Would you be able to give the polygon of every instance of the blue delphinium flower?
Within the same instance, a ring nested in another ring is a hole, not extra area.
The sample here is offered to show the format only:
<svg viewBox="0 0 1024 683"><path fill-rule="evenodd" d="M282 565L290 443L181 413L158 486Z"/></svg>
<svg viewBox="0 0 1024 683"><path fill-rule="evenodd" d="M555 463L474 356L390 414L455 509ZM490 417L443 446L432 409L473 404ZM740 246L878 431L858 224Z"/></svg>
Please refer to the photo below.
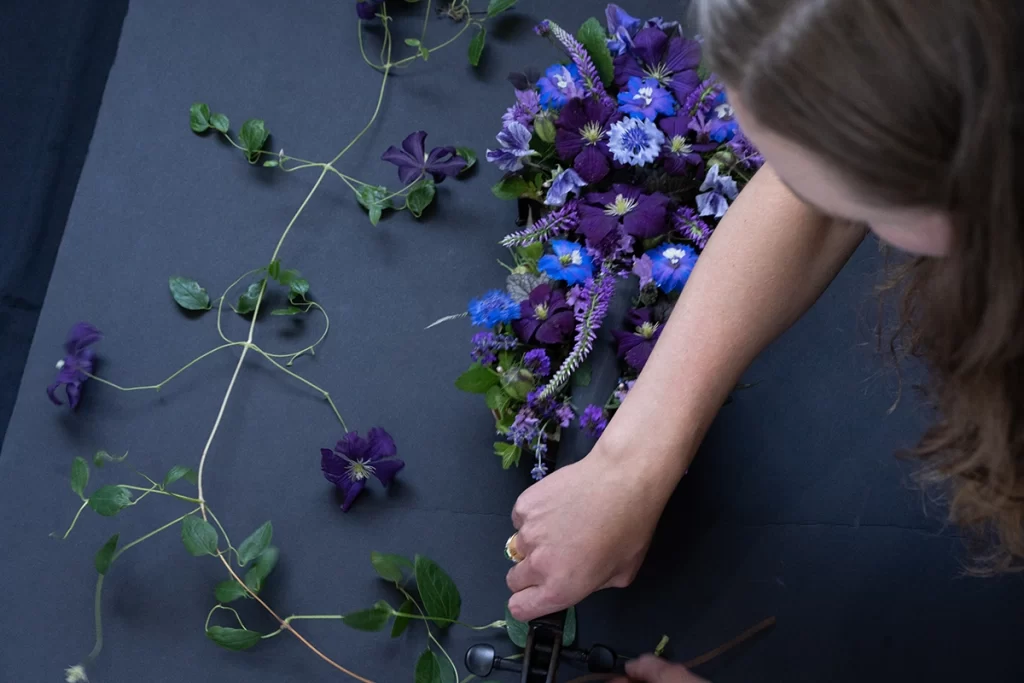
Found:
<svg viewBox="0 0 1024 683"><path fill-rule="evenodd" d="M644 78L633 77L629 79L627 88L618 94L619 110L635 118L655 119L659 114L669 116L674 115L676 102L672 95L665 89L661 87L658 81L652 78Z"/></svg>
<svg viewBox="0 0 1024 683"><path fill-rule="evenodd" d="M577 192L585 187L587 184L579 174L574 170L570 168L562 171L552 180L551 185L545 199L544 204L553 207L560 207L564 205L567 200L570 193Z"/></svg>
<svg viewBox="0 0 1024 683"><path fill-rule="evenodd" d="M392 438L384 429L372 428L364 439L355 432L349 432L338 442L333 450L321 449L322 458L321 466L324 477L343 492L344 498L341 508L347 512L358 495L363 491L370 476L376 477L386 489L406 463L396 457L398 451Z"/></svg>
<svg viewBox="0 0 1024 683"><path fill-rule="evenodd" d="M739 129L732 105L728 103L725 91L721 89L711 104L710 137L718 143L724 143L730 140L735 136Z"/></svg>
<svg viewBox="0 0 1024 683"><path fill-rule="evenodd" d="M668 243L646 252L652 262L652 276L654 281L663 292L670 293L682 290L697 260L697 255L689 246Z"/></svg>
<svg viewBox="0 0 1024 683"><path fill-rule="evenodd" d="M565 240L554 240L550 243L554 253L542 257L538 263L538 268L552 279L564 281L571 285L585 281L593 275L593 260L589 253L579 244Z"/></svg>
<svg viewBox="0 0 1024 683"><path fill-rule="evenodd" d="M702 194L697 195L696 202L701 216L713 216L718 219L725 215L729 205L727 201L735 199L739 191L735 180L727 174L723 176L720 173L720 167L716 164L711 166L704 181L699 189Z"/></svg>
<svg viewBox="0 0 1024 683"><path fill-rule="evenodd" d="M543 109L559 109L572 99L585 97L586 93L578 68L575 64L566 65L556 64L547 69L544 76L537 83L540 93L540 104Z"/></svg>
<svg viewBox="0 0 1024 683"><path fill-rule="evenodd" d="M489 162L497 164L500 169L506 172L517 172L523 168L523 159L536 154L535 150L530 149L530 143L532 136L530 129L517 121L512 120L505 123L502 130L496 137L501 146L498 150L487 149L486 157Z"/></svg>
<svg viewBox="0 0 1024 683"><path fill-rule="evenodd" d="M94 352L90 347L103 338L101 332L87 322L80 322L72 327L65 344L65 357L57 363L58 374L54 382L47 387L47 393L52 402L57 405L63 405L62 401L57 397L56 392L59 387L64 386L70 407L73 411L78 406L81 394L81 386L93 371L94 361Z"/></svg>
<svg viewBox="0 0 1024 683"><path fill-rule="evenodd" d="M507 293L501 290L491 290L480 297L470 301L468 311L473 324L482 327L492 327L518 319L520 315L520 305Z"/></svg>
<svg viewBox="0 0 1024 683"><path fill-rule="evenodd" d="M662 147L665 141L665 137L652 120L646 119L630 118L613 124L610 128L608 146L613 155L614 159L620 163L635 166L641 166L652 163L660 155Z"/></svg>

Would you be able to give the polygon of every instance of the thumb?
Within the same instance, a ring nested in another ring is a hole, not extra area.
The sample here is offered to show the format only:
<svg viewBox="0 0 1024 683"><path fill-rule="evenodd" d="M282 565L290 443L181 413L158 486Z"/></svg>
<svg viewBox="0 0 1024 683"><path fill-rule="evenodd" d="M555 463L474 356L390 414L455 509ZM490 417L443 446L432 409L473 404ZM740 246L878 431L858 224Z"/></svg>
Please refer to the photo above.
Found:
<svg viewBox="0 0 1024 683"><path fill-rule="evenodd" d="M626 672L630 678L648 683L699 683L703 680L690 673L681 665L672 663L660 657L649 654L630 661L626 665Z"/></svg>

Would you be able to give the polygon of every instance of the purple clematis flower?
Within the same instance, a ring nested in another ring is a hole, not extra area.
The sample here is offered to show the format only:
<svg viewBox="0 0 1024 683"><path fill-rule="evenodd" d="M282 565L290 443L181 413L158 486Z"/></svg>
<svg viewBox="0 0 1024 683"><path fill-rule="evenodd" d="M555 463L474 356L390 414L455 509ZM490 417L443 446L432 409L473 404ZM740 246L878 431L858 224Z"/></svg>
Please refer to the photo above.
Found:
<svg viewBox="0 0 1024 683"><path fill-rule="evenodd" d="M507 172L517 172L523 168L523 160L538 153L530 148L530 143L532 136L530 129L516 121L510 121L505 123L502 130L496 137L501 145L501 149L495 150L488 149L485 156L489 162L497 164L500 169Z"/></svg>
<svg viewBox="0 0 1024 683"><path fill-rule="evenodd" d="M671 175L678 176L686 175L690 168L697 168L698 172L702 169L703 165L702 153L714 150L716 145L708 143L700 143L692 142L689 137L691 117L683 114L674 117L661 119L658 125L665 134L666 141L662 151L665 171Z"/></svg>
<svg viewBox="0 0 1024 683"><path fill-rule="evenodd" d="M702 194L697 195L696 202L701 216L713 216L720 219L727 212L729 201L735 199L739 191L735 181L730 175L720 176L720 166L716 164L709 169L704 181L699 189Z"/></svg>
<svg viewBox="0 0 1024 683"><path fill-rule="evenodd" d="M398 168L400 180L407 185L412 183L425 174L431 174L435 183L441 183L445 177L456 175L466 167L466 161L458 156L456 149L450 146L434 148L429 154L425 151L425 139L428 134L422 130L408 135L402 143L402 149L392 146L381 156L382 160L395 164Z"/></svg>
<svg viewBox="0 0 1024 683"><path fill-rule="evenodd" d="M554 253L543 256L538 263L538 269L554 280L562 280L571 285L585 281L593 275L593 260L589 253L579 244L565 240L552 240L550 244Z"/></svg>
<svg viewBox="0 0 1024 683"><path fill-rule="evenodd" d="M578 229L593 246L599 245L619 230L630 236L641 239L656 237L667 231L666 217L669 198L661 193L643 194L639 188L622 184L615 184L609 192L601 193L593 193L586 196L584 204L580 206L581 221Z"/></svg>
<svg viewBox="0 0 1024 683"><path fill-rule="evenodd" d="M544 76L537 82L537 86L540 91L540 106L545 110L562 108L572 99L586 97L586 91L577 66L573 63L567 66L560 64L555 64L547 69Z"/></svg>
<svg viewBox="0 0 1024 683"><path fill-rule="evenodd" d="M88 347L102 339L102 333L87 322L80 322L72 327L65 344L65 357L57 363L58 374L53 384L47 387L47 393L51 401L57 405L64 405L55 392L64 385L70 408L75 409L79 403L81 394L81 386L94 368L94 351Z"/></svg>
<svg viewBox="0 0 1024 683"><path fill-rule="evenodd" d="M551 345L563 343L570 337L575 325L575 319L563 292L545 283L533 289L528 299L520 304L520 318L512 323L513 329L522 341L529 343L533 341ZM550 361L547 368L550 370Z"/></svg>
<svg viewBox="0 0 1024 683"><path fill-rule="evenodd" d="M376 477L386 489L390 485L399 471L404 467L405 463L396 457L397 451L392 437L382 429L373 427L364 439L355 432L348 432L336 445L334 450L322 449L321 469L325 478L340 489L344 494L344 500L341 507L347 513L358 495L363 491L370 476Z"/></svg>
<svg viewBox="0 0 1024 683"><path fill-rule="evenodd" d="M662 291L668 293L682 290L697 260L697 255L689 246L668 243L646 252L652 262L652 275L655 282Z"/></svg>
<svg viewBox="0 0 1024 683"><path fill-rule="evenodd" d="M574 169L567 169L562 171L552 180L551 185L545 199L544 204L553 207L561 207L565 205L569 194L575 192L577 193L587 185L587 184Z"/></svg>
<svg viewBox="0 0 1024 683"><path fill-rule="evenodd" d="M613 330L612 333L618 343L618 354L633 369L639 372L643 369L663 329L661 321L655 319L654 313L651 308L632 309L626 316L626 325L635 329L629 331Z"/></svg>
<svg viewBox="0 0 1024 683"><path fill-rule="evenodd" d="M674 115L676 102L670 93L660 86L659 82L652 78L631 77L628 82L627 88L618 94L619 110L634 118L656 119L659 114L667 116Z"/></svg>
<svg viewBox="0 0 1024 683"><path fill-rule="evenodd" d="M680 103L684 101L699 83L697 72L701 59L701 45L696 41L686 39L680 36L669 37L663 29L648 27L640 30L633 39L633 45L627 52L615 58L615 83L623 89L632 77L655 79L661 86L669 89Z"/></svg>
<svg viewBox="0 0 1024 683"><path fill-rule="evenodd" d="M383 0L361 1L356 2L356 8L359 18L368 21L373 20L377 15L379 8Z"/></svg>
<svg viewBox="0 0 1024 683"><path fill-rule="evenodd" d="M610 171L610 152L607 145L607 138L609 127L615 116L615 111L612 107L592 98L571 100L563 109L557 122L555 147L559 157L566 162L573 162L573 167L587 183L597 183L604 179Z"/></svg>

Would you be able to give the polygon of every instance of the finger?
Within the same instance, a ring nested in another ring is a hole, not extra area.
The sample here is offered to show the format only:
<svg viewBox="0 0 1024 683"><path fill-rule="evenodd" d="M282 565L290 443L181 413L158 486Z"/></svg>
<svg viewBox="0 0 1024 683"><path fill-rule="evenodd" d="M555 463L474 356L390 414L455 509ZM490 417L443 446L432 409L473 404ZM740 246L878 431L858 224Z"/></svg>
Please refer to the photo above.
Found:
<svg viewBox="0 0 1024 683"><path fill-rule="evenodd" d="M537 569L534 562L527 558L510 569L506 578L507 585L512 593L518 593L532 586L536 586L540 584L543 577L541 573Z"/></svg>
<svg viewBox="0 0 1024 683"><path fill-rule="evenodd" d="M671 668L672 664L661 658L651 654L647 654L627 662L625 668L626 672L630 678L642 681L649 681L653 682L661 680L661 676L665 675L667 669Z"/></svg>
<svg viewBox="0 0 1024 683"><path fill-rule="evenodd" d="M552 601L547 588L543 586L534 585L516 593L510 598L508 605L509 610L513 617L520 621L525 622L557 611L565 606L559 605Z"/></svg>
<svg viewBox="0 0 1024 683"><path fill-rule="evenodd" d="M521 528L525 520L525 516L523 510L524 506L521 501L523 496L520 496L513 508L511 517L513 526L517 530Z"/></svg>

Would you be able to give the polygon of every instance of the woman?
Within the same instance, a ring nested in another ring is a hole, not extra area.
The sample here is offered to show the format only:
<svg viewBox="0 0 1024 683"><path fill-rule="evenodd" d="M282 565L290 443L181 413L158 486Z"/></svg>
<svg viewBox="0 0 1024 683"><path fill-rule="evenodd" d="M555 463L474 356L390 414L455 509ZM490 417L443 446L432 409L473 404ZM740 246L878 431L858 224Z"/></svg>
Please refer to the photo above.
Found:
<svg viewBox="0 0 1024 683"><path fill-rule="evenodd" d="M915 256L906 274L904 318L912 350L928 362L939 419L912 453L922 460L925 479L947 487L952 520L986 533L995 543L983 560L989 570L1007 569L1024 554L1024 235L1020 221L1022 203L1019 75L1022 9L1016 0L958 0L938 3L913 0L693 0L712 66L724 81L741 126L769 161L727 214L694 271L653 354L632 392L588 457L559 470L524 492L513 510L517 550L527 558L508 573L511 613L524 620L575 604L597 589L628 586L641 565L662 509L694 455L707 428L744 369L762 349L803 314L827 286L869 230L889 244ZM678 666L643 658L628 671L636 679L663 683L696 680ZM683 362L689 356L705 359L701 365Z"/></svg>

